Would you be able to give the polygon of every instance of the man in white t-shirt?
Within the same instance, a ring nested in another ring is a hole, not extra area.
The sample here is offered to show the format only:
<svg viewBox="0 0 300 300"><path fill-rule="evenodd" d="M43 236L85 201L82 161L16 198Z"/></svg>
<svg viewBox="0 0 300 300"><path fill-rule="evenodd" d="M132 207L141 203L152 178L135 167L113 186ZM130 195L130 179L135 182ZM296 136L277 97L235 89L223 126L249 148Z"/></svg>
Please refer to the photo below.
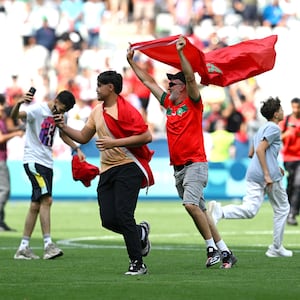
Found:
<svg viewBox="0 0 300 300"><path fill-rule="evenodd" d="M44 259L52 259L63 255L63 251L52 242L50 226L50 211L52 203L53 162L53 154L52 147L57 127L54 120L53 115L67 112L75 105L75 99L73 94L68 91L62 91L52 100L48 102L36 103L27 106L25 110L20 111L20 107L24 103L30 104L33 99L33 95L30 91L16 103L12 110L11 115L12 118L21 118L26 124L25 142L23 162L25 171L32 185L32 189L31 204L25 222L22 240L14 258L30 260L40 258L29 248L29 243L39 214L44 243ZM84 160L85 156L73 141L63 133L59 132L62 140L78 153L80 160Z"/></svg>

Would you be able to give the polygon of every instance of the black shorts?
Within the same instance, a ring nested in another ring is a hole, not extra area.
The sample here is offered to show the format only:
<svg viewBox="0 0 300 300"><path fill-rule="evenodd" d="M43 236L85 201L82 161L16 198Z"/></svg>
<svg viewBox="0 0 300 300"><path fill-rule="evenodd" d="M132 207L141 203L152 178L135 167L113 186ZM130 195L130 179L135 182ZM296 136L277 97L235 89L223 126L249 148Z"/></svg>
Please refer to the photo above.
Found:
<svg viewBox="0 0 300 300"><path fill-rule="evenodd" d="M45 195L47 195L51 196L52 194L53 171L52 169L36 163L25 163L24 166L25 171L32 184L32 193L31 200L34 202L39 202L41 197Z"/></svg>

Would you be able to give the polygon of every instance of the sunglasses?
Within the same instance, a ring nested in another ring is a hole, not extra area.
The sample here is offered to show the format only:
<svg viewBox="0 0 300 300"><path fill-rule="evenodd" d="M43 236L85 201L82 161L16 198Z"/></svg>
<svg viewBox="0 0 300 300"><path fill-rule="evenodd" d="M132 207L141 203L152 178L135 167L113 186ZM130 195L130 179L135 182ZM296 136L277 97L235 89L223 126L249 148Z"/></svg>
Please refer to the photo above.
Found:
<svg viewBox="0 0 300 300"><path fill-rule="evenodd" d="M169 84L169 88L170 88L176 85L184 85L180 83L169 82L168 86Z"/></svg>

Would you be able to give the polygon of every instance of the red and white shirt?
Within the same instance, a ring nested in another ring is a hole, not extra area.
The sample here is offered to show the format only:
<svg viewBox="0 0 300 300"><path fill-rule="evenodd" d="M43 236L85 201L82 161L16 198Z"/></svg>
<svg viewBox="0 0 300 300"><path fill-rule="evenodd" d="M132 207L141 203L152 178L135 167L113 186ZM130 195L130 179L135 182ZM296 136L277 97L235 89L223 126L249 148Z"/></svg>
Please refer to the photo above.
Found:
<svg viewBox="0 0 300 300"><path fill-rule="evenodd" d="M203 104L201 98L197 103L188 97L178 105L175 105L169 98L169 94L164 93L161 99L161 104L166 110L166 114L167 118L166 127L168 140L168 144L170 156L170 165L183 165L189 161L196 162L207 162L205 151L202 128Z"/></svg>

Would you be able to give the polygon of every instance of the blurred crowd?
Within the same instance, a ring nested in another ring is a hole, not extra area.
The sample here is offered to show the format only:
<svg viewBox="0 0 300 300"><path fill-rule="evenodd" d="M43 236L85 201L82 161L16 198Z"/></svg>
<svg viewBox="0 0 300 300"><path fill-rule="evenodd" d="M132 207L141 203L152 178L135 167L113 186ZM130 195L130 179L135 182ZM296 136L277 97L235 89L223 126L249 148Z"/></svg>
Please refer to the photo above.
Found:
<svg viewBox="0 0 300 300"><path fill-rule="evenodd" d="M199 86L205 105L204 121L203 122L208 159L213 162L223 161L230 158L239 159L247 157L249 141L263 121L259 116L258 109L261 101L270 96L278 96L289 105L291 99L298 96L298 84L288 75L298 68L293 58L298 56L300 20L300 1L294 0L95 0L0 0L0 36L1 40L0 55L0 93L6 97L7 111L32 86L36 87L35 101L48 101L60 91L66 89L72 92L76 98L76 106L69 112L68 119L69 124L78 129L84 124L96 102L96 77L101 71L115 69L123 75L123 94L142 114L152 130L154 138L165 138L164 123L165 119L163 111L147 89L137 79L126 62L126 51L129 42L138 42L175 34L185 34L203 53L250 39L261 38L275 33L281 37L277 44L277 61L272 75L266 76L262 75L242 81L224 88L213 86ZM138 63L155 77L160 84L167 88L166 72L176 71L140 54L137 58ZM9 142L9 159L20 159L22 155L21 148L22 138L15 138ZM55 150L57 158L64 158L70 154L63 144L58 143Z"/></svg>

